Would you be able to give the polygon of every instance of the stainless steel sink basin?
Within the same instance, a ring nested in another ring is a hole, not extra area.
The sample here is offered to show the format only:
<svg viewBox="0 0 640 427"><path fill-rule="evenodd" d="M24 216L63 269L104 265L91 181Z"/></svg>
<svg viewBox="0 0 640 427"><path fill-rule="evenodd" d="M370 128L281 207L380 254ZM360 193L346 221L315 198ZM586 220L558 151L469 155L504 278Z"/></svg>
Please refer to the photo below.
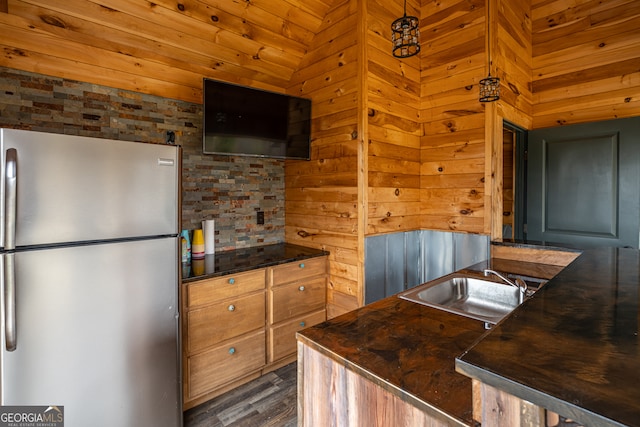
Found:
<svg viewBox="0 0 640 427"><path fill-rule="evenodd" d="M400 298L456 314L483 321L492 325L497 323L519 305L522 301L522 294L518 288L509 285L458 273L454 273L418 286L400 294Z"/></svg>

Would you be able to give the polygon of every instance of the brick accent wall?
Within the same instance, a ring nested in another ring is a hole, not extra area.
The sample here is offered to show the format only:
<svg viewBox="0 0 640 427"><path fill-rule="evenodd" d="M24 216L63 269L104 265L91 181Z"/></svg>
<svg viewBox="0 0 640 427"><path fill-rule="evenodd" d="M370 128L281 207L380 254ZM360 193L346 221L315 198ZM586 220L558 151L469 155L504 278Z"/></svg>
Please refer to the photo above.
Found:
<svg viewBox="0 0 640 427"><path fill-rule="evenodd" d="M202 105L91 84L0 67L0 127L25 129L46 132L155 143L165 143L168 131L174 133L176 143L183 147L182 181L182 229L200 228L200 221L204 219L216 219L216 251L284 242L284 160L233 156L215 156L202 154ZM256 225L256 213L259 209L265 212L265 225Z"/></svg>

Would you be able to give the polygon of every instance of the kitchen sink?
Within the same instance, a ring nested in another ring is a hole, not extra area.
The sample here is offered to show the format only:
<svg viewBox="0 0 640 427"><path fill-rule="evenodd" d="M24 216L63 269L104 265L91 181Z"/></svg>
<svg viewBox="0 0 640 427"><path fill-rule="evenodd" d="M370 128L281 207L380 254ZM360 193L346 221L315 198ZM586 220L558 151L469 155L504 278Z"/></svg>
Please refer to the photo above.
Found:
<svg viewBox="0 0 640 427"><path fill-rule="evenodd" d="M519 288L502 283L458 273L454 273L423 284L399 294L400 298L431 307L485 322L487 328L497 323L519 305L523 300L523 294Z"/></svg>

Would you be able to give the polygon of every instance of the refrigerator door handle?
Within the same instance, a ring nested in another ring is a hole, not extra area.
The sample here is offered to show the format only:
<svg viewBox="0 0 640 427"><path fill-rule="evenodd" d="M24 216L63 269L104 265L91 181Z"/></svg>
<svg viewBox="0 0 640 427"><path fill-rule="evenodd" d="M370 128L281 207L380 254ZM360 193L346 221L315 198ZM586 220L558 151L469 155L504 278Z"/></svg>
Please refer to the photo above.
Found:
<svg viewBox="0 0 640 427"><path fill-rule="evenodd" d="M5 344L6 350L10 352L15 351L17 346L16 327L16 307L15 276L14 253L9 253L4 255L5 259L4 272L4 282L5 288L4 301L5 305L4 309L5 317L4 321L5 325Z"/></svg>
<svg viewBox="0 0 640 427"><path fill-rule="evenodd" d="M5 160L6 164L5 169L5 221L4 225L5 231L5 239L4 246L5 250L11 250L15 249L16 241L16 223L17 189L17 150L14 148L10 148L6 151Z"/></svg>
<svg viewBox="0 0 640 427"><path fill-rule="evenodd" d="M4 246L6 250L14 250L16 242L16 222L17 178L17 149L11 148L6 151L5 158L6 165L4 170L5 176L5 220L4 224L5 238ZM6 351L14 351L16 347L16 303L14 253L5 253L4 278L4 283L5 341Z"/></svg>

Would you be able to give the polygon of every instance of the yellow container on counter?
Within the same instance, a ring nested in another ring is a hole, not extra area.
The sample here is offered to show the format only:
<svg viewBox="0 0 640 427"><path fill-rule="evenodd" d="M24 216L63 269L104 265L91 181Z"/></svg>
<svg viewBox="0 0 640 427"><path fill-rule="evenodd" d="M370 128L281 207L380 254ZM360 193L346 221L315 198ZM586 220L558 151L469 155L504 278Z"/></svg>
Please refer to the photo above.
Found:
<svg viewBox="0 0 640 427"><path fill-rule="evenodd" d="M202 229L195 229L193 235L191 247L191 258L201 259L205 257L205 245L204 240L203 233Z"/></svg>

